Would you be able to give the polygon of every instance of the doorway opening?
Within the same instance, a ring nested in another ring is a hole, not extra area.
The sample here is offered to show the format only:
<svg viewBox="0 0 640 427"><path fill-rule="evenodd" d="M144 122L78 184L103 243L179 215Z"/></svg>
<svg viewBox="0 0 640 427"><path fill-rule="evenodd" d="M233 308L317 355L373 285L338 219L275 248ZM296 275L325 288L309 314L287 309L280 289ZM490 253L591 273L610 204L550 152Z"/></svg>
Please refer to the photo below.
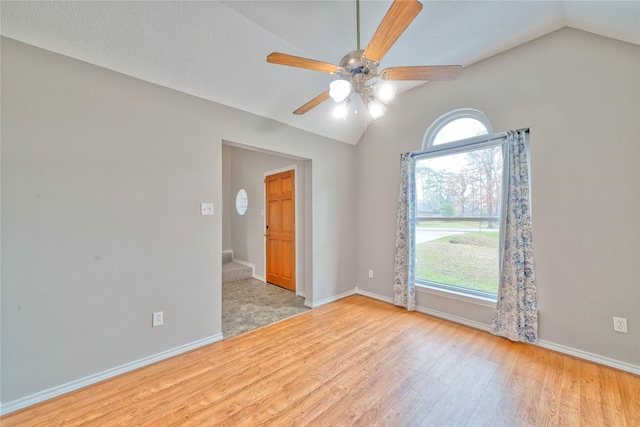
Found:
<svg viewBox="0 0 640 427"><path fill-rule="evenodd" d="M222 305L223 314L222 325L223 338L227 338L308 310L304 299L311 284L311 269L308 265L311 258L311 161L280 153L268 152L240 144L224 142L222 148L223 225L222 242L223 262ZM239 275L231 276L228 272L231 268L245 271ZM268 182L267 177L276 178ZM273 190L279 190L274 196Z"/></svg>

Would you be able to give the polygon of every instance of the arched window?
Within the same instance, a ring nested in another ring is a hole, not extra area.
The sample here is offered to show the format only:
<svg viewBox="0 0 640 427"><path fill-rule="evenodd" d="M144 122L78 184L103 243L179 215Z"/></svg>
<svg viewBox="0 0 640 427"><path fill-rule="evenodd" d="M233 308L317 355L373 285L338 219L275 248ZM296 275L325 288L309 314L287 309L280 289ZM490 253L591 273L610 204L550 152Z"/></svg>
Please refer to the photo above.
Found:
<svg viewBox="0 0 640 427"><path fill-rule="evenodd" d="M488 118L480 110L462 109L450 112L440 117L429 126L423 141L423 152L415 156L415 183L416 187L415 224L416 254L415 272L416 285L442 291L495 301L498 285L501 200L501 191L503 171L502 152L503 138L494 138L493 130Z"/></svg>
<svg viewBox="0 0 640 427"><path fill-rule="evenodd" d="M423 140L422 149L424 150L439 144L448 142L457 141L482 135L492 134L493 130L490 122L487 116L479 110L471 109L466 108L452 111L443 115L433 122L428 129Z"/></svg>

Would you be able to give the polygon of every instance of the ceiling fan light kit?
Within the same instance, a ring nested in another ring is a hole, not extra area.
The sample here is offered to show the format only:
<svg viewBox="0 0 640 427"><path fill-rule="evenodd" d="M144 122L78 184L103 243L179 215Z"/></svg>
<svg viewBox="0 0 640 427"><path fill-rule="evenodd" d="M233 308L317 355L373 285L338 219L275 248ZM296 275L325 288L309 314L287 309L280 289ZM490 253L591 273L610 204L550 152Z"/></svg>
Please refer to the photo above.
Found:
<svg viewBox="0 0 640 427"><path fill-rule="evenodd" d="M350 94L352 89L352 85L349 81L345 80L336 80L331 82L330 87L329 94L332 99L337 103L344 101Z"/></svg>
<svg viewBox="0 0 640 427"><path fill-rule="evenodd" d="M386 107L384 104L377 100L373 99L368 104L368 108L369 114L372 120L376 120L382 117L383 117L386 112Z"/></svg>
<svg viewBox="0 0 640 427"><path fill-rule="evenodd" d="M357 50L349 53L343 57L338 66L310 59L274 52L267 57L267 62L339 75L340 79L332 81L329 89L294 111L294 114L304 114L330 97L338 104L333 113L334 117L344 119L348 112L347 105L350 101L349 95L354 92L359 94L373 121L385 115L386 109L385 105L395 97L395 88L387 81L402 80L431 81L455 79L461 71L462 67L458 65L448 66L412 66L387 68L378 74L378 68L382 58L422 9L422 4L416 0L394 0L365 50L360 50L359 17L359 0L356 0L357 30Z"/></svg>
<svg viewBox="0 0 640 427"><path fill-rule="evenodd" d="M382 102L386 104L391 101L395 98L396 90L395 86L388 82L384 81L377 81L374 86L374 93L377 99Z"/></svg>
<svg viewBox="0 0 640 427"><path fill-rule="evenodd" d="M348 101L345 100L344 102L338 104L334 109L332 114L334 118L339 119L345 119L348 113Z"/></svg>

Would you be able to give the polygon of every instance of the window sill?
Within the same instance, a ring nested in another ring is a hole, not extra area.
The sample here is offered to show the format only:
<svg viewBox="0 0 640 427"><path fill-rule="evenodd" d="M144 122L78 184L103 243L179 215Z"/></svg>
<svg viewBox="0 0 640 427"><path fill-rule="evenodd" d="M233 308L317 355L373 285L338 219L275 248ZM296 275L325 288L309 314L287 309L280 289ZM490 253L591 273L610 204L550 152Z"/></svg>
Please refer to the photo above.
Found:
<svg viewBox="0 0 640 427"><path fill-rule="evenodd" d="M416 283L415 286L417 292L429 294L477 305L493 308L495 309L496 305L496 299L492 298L468 294L451 290L436 287L425 284L420 284Z"/></svg>

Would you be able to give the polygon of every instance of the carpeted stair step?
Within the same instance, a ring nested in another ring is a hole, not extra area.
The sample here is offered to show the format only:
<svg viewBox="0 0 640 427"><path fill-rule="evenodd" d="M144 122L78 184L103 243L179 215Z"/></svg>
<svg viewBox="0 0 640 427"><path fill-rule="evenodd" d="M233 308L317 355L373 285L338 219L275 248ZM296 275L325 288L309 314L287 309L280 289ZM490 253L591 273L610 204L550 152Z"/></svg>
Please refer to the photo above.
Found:
<svg viewBox="0 0 640 427"><path fill-rule="evenodd" d="M226 283L235 281L247 279L252 277L252 269L245 265L233 261L229 261L222 264L222 283Z"/></svg>

